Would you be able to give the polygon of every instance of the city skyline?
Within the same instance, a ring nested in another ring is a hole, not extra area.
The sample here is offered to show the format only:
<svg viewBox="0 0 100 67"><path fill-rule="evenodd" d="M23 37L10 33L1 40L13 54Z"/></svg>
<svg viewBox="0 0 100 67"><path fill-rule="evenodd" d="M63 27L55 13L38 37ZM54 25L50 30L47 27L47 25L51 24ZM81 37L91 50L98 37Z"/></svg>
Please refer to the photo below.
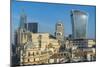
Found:
<svg viewBox="0 0 100 67"><path fill-rule="evenodd" d="M11 47L12 51L11 56L12 59L11 60L12 66L28 66L28 65L53 64L71 63L78 62L89 62L96 61L96 48L95 29L96 19L95 12L96 10L95 6L87 6L68 4L59 4L34 2L20 2L18 1L14 2L14 0L13 0L12 5L11 13L12 21L11 19L12 24L11 35Z"/></svg>
<svg viewBox="0 0 100 67"><path fill-rule="evenodd" d="M12 26L13 30L12 32L14 32L14 30L18 28L19 26L20 21L20 17L22 10L21 8L24 8L25 13L27 16L28 23L29 22L38 22L39 26L38 25L39 29L39 32L49 32L50 34L54 34L55 30L55 25L59 19L60 20L63 22L64 26L64 34L67 35L72 34L72 27L70 13L72 9L83 11L88 13L89 14L88 27L88 32L87 30L88 35L87 33L88 38L95 38L95 23L96 25L95 20L95 7L93 6L83 6L81 5L77 6L79 5L74 5L60 4L61 5L57 4L51 4L47 3L49 4L43 3L39 3L33 2L35 3L31 2L19 2L15 3L13 4L15 5L11 4L13 5L12 10L13 14L12 12ZM26 4L28 5L25 5Z"/></svg>

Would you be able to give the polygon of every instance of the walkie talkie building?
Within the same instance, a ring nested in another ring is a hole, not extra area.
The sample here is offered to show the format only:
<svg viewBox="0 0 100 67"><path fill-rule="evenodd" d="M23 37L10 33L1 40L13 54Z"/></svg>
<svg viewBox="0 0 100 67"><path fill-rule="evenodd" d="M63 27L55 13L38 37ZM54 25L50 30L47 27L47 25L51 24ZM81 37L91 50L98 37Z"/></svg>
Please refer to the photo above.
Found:
<svg viewBox="0 0 100 67"><path fill-rule="evenodd" d="M72 35L74 39L86 39L87 37L87 30L88 18L88 14L79 10L73 10L72 9L71 14L72 28Z"/></svg>

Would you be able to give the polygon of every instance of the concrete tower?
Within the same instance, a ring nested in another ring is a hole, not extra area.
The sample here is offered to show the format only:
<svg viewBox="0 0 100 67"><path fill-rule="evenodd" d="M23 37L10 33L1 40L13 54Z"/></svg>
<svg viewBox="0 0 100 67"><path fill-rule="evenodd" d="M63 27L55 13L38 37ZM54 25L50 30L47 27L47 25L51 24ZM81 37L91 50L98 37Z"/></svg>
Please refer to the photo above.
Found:
<svg viewBox="0 0 100 67"><path fill-rule="evenodd" d="M64 26L61 20L59 20L56 24L56 30L55 35L58 40L63 41L64 37Z"/></svg>

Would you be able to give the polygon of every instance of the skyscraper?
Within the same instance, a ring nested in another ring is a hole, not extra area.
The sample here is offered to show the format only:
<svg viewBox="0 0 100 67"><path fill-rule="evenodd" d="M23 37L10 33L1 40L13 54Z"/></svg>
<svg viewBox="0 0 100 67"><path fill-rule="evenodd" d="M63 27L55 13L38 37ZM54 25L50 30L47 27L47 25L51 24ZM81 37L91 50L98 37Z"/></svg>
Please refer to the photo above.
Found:
<svg viewBox="0 0 100 67"><path fill-rule="evenodd" d="M64 38L64 26L62 22L62 21L59 20L56 24L56 30L55 35L58 40L62 41Z"/></svg>
<svg viewBox="0 0 100 67"><path fill-rule="evenodd" d="M31 32L36 33L38 32L38 23L31 22L29 23L25 23L25 29L26 29Z"/></svg>
<svg viewBox="0 0 100 67"><path fill-rule="evenodd" d="M88 18L88 14L84 12L77 10L73 10L72 9L71 14L72 28L72 35L74 39L86 39L87 35L87 28Z"/></svg>
<svg viewBox="0 0 100 67"><path fill-rule="evenodd" d="M25 23L27 23L27 17L24 12L23 12L20 17L20 28L24 28L23 29L25 28Z"/></svg>

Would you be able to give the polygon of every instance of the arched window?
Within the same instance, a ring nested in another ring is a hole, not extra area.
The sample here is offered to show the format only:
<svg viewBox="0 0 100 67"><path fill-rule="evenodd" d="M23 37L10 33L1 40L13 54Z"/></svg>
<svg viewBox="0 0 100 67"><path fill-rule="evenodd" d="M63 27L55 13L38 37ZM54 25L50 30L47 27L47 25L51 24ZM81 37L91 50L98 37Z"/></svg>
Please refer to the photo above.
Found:
<svg viewBox="0 0 100 67"><path fill-rule="evenodd" d="M57 35L62 35L62 33L58 32Z"/></svg>

